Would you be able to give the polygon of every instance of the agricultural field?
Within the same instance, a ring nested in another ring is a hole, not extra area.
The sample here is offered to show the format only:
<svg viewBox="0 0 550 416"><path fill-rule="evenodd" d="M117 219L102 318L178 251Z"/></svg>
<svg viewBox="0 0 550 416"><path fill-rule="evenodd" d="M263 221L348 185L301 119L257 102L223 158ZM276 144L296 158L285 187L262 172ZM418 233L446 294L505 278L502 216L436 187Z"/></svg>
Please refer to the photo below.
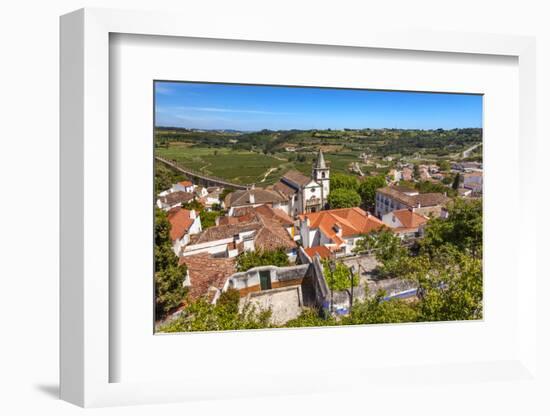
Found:
<svg viewBox="0 0 550 416"><path fill-rule="evenodd" d="M436 163L440 160L448 160L457 159L462 151L481 141L481 129L429 130L396 130L390 129L366 130L288 131L233 132L219 131L199 131L170 128L159 128L156 132L155 151L157 155L174 160L186 167L241 184L255 183L264 186L275 183L288 170L295 169L309 176L317 150L322 149L333 173L350 173L351 164L357 163L365 173L385 173L399 161L410 163ZM364 152L369 154L369 164L365 165L359 157ZM481 147L472 152L471 158L481 159ZM392 156L391 161L385 160L386 156Z"/></svg>
<svg viewBox="0 0 550 416"><path fill-rule="evenodd" d="M222 147L214 148L189 146L183 143L171 143L168 147L160 147L154 150L157 155L176 161L186 167L211 175L224 178L237 183L245 184L261 182L267 172L275 169L286 161L274 157L265 155L250 151L242 150L236 150Z"/></svg>

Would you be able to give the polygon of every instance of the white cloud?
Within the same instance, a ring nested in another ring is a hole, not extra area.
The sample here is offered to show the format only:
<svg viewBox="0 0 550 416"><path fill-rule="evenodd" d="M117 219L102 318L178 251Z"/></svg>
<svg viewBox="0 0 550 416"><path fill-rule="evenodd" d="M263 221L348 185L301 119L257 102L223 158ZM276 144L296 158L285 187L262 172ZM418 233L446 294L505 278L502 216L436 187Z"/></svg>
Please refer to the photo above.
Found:
<svg viewBox="0 0 550 416"><path fill-rule="evenodd" d="M174 90L170 88L165 86L159 85L155 85L155 92L162 95L169 95L173 94Z"/></svg>
<svg viewBox="0 0 550 416"><path fill-rule="evenodd" d="M186 107L177 107L178 110L191 111L208 112L231 113L261 114L262 115L292 115L292 113L280 112L268 111L248 109L228 108L212 107L195 107L190 106Z"/></svg>

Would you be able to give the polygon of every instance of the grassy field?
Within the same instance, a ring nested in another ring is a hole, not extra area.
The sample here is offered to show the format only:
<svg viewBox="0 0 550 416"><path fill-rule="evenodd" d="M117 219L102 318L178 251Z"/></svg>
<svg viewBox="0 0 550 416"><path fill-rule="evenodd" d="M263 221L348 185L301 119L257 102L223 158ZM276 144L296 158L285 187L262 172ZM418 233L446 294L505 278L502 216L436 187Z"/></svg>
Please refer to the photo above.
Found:
<svg viewBox="0 0 550 416"><path fill-rule="evenodd" d="M160 156L175 160L185 166L205 173L206 174L221 177L232 181L238 183L244 184L260 182L269 169L276 168L285 162L272 157L250 151L234 150L223 148L191 147L187 145L179 143L173 143L167 148L157 148L155 153Z"/></svg>
<svg viewBox="0 0 550 416"><path fill-rule="evenodd" d="M310 154L305 162L299 162L295 160L295 154L287 152L282 152L271 155L266 155L256 152L244 150L235 150L224 147L215 148L190 146L189 143L173 142L167 147L159 147L155 149L157 155L174 160L189 168L200 171L206 174L221 177L234 182L244 184L257 183L263 186L275 183L288 170L295 169L310 176L314 155ZM358 161L357 154L350 152L340 152L338 153L326 153L325 158L329 164L332 172L349 172L348 167L351 162Z"/></svg>

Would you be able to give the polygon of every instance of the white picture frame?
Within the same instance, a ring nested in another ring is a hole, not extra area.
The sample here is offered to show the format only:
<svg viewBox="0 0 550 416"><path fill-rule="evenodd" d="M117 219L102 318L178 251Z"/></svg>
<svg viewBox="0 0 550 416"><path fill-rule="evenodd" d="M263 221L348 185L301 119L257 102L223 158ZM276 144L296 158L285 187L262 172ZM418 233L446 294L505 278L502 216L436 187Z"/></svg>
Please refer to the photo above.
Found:
<svg viewBox="0 0 550 416"><path fill-rule="evenodd" d="M61 398L82 407L181 401L212 398L251 397L255 395L327 393L366 386L372 390L382 379L382 384L397 377L404 383L428 383L444 380L478 383L484 380L536 381L536 261L533 243L536 239L534 221L529 215L520 215L517 268L525 273L518 286L516 319L519 330L517 353L505 360L464 363L442 362L437 365L419 365L413 369L370 368L368 373L346 369L330 370L330 378L341 380L328 386L318 374L289 377L284 374L269 374L269 383L248 382L230 383L223 377L214 379L208 377L156 382L111 382L109 367L117 358L110 349L110 274L109 230L110 224L109 192L111 163L109 156L109 35L115 33L178 37L273 42L284 44L329 45L336 47L372 48L390 50L428 51L445 54L500 55L518 58L519 72L519 107L520 171L518 196L520 211L526 213L533 200L533 184L528 178L529 165L535 160L536 123L535 116L535 42L533 38L503 35L386 31L353 28L334 34L319 28L286 28L282 32L276 24L249 28L240 24L241 33L236 33L232 21L211 27L201 20L189 21L177 14L97 9L82 9L61 18L61 280L61 356Z"/></svg>

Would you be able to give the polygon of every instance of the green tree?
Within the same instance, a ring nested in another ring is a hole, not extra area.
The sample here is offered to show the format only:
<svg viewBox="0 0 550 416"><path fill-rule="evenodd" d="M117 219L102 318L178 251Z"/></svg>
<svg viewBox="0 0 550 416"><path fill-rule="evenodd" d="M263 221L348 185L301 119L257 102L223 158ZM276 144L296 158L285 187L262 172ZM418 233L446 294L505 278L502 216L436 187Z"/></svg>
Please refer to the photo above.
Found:
<svg viewBox="0 0 550 416"><path fill-rule="evenodd" d="M359 184L357 177L344 174L336 173L331 176L330 181L330 186L331 192L337 189L349 189L357 191Z"/></svg>
<svg viewBox="0 0 550 416"><path fill-rule="evenodd" d="M372 209L375 205L376 190L383 187L387 185L384 176L370 176L366 177L359 187L358 192L361 198L363 206L367 209Z"/></svg>
<svg viewBox="0 0 550 416"><path fill-rule="evenodd" d="M184 298L186 290L183 285L187 272L186 265L178 265L178 258L172 250L172 243L170 237L170 225L165 212L157 208L155 219L155 248L154 252L155 260L155 301L157 317L161 318L173 309L180 305Z"/></svg>
<svg viewBox="0 0 550 416"><path fill-rule="evenodd" d="M419 167L417 164L414 164L413 169L413 177L414 179L418 179L420 178L420 174Z"/></svg>
<svg viewBox="0 0 550 416"><path fill-rule="evenodd" d="M236 307L234 301L217 302L214 306L205 298L201 298L196 301L189 304L177 318L159 328L160 332L214 331L227 330L270 328L271 310L269 309L264 310L257 308L249 303L245 304L242 308Z"/></svg>
<svg viewBox="0 0 550 416"><path fill-rule="evenodd" d="M439 248L445 245L450 244L462 252L475 257L481 258L482 254L482 235L483 231L482 206L482 200L467 200L456 198L447 206L448 216L446 219L436 218L428 222L425 231L425 235L420 244L422 252L430 254Z"/></svg>
<svg viewBox="0 0 550 416"><path fill-rule="evenodd" d="M304 308L301 313L298 317L287 322L284 326L287 327L313 327L332 326L339 325L339 323L334 317L330 316L325 316L318 310L314 308Z"/></svg>
<svg viewBox="0 0 550 416"><path fill-rule="evenodd" d="M281 248L276 250L266 251L259 250L257 251L246 251L240 254L237 258L237 271L246 271L252 268L262 266L271 265L281 267L289 266L289 260L285 250Z"/></svg>
<svg viewBox="0 0 550 416"><path fill-rule="evenodd" d="M420 181L415 184L415 188L421 193L441 193L446 194L450 197L454 197L457 195L457 191L446 186L445 185L428 181Z"/></svg>
<svg viewBox="0 0 550 416"><path fill-rule="evenodd" d="M343 291L348 289L352 287L352 282L350 278L350 271L346 265L340 262L335 262L335 268L334 272L331 272L329 262L329 260L323 260L323 273L327 282L328 288L337 291ZM356 272L353 277L353 287L357 287L359 284L359 276Z"/></svg>
<svg viewBox="0 0 550 416"><path fill-rule="evenodd" d="M385 300L386 292L380 291L373 296L369 296L363 301L355 303L351 314L342 319L342 325L365 324L397 323L416 322L419 318L418 304L399 299L393 299Z"/></svg>
<svg viewBox="0 0 550 416"><path fill-rule="evenodd" d="M415 282L419 292L419 320L427 321L469 320L482 318L483 285L482 272L482 260L462 252L452 245L448 244L434 251L429 255L425 254L408 260L409 264L407 278Z"/></svg>
<svg viewBox="0 0 550 416"><path fill-rule="evenodd" d="M359 194L355 191L350 189L339 188L341 189L332 190L329 194L327 199L329 205L331 209L342 208L348 208L355 207L359 206L361 202L361 198Z"/></svg>
<svg viewBox="0 0 550 416"><path fill-rule="evenodd" d="M190 210L194 210L198 212L201 212L204 208L204 207L198 200L194 199L187 203L183 203L181 206L182 208Z"/></svg>
<svg viewBox="0 0 550 416"><path fill-rule="evenodd" d="M439 162L439 166L440 170L446 172L450 170L451 168L450 162L446 160L442 160Z"/></svg>
<svg viewBox="0 0 550 416"><path fill-rule="evenodd" d="M452 186L452 187L454 190L458 190L460 185L461 179L460 175L461 174L457 173L456 174L453 181Z"/></svg>
<svg viewBox="0 0 550 416"><path fill-rule="evenodd" d="M201 225L203 230L216 225L216 218L217 218L221 215L221 211L210 211L202 210L199 215L201 220Z"/></svg>
<svg viewBox="0 0 550 416"><path fill-rule="evenodd" d="M382 276L392 276L396 277L403 272L403 261L408 255L408 250L403 246L400 238L387 228L369 233L360 239L356 244L354 252L359 253L373 253L375 257L381 264L378 269Z"/></svg>

